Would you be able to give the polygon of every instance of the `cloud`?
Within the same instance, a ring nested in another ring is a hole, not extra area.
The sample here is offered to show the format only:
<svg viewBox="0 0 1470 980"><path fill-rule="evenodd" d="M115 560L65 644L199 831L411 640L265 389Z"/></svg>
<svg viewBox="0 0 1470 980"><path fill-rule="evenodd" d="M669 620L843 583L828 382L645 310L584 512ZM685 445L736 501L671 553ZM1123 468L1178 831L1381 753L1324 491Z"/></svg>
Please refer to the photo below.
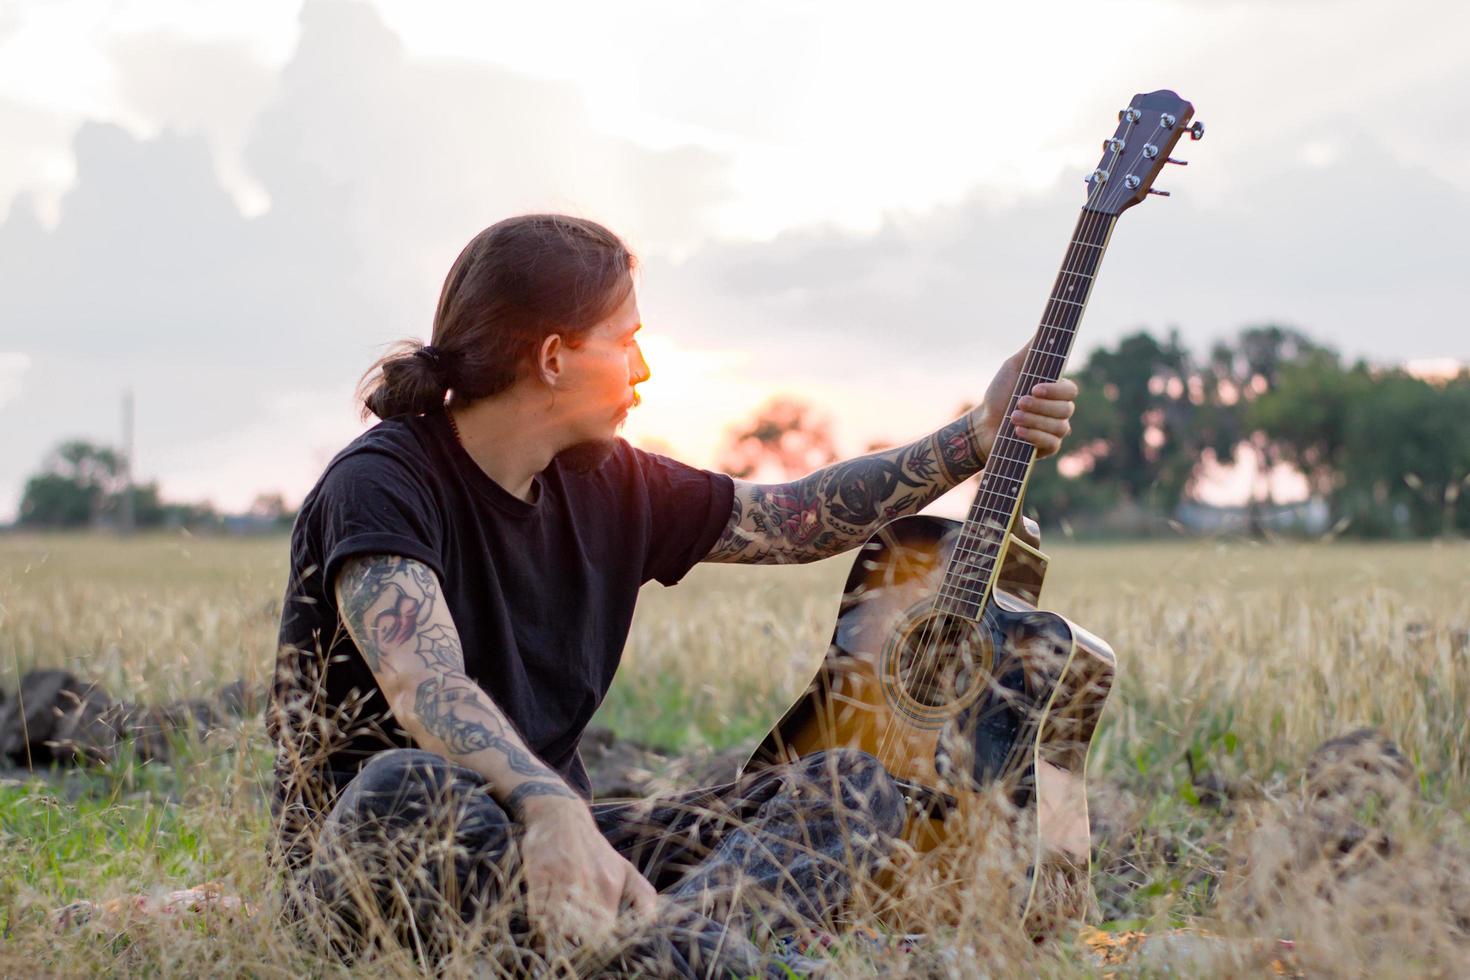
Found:
<svg viewBox="0 0 1470 980"><path fill-rule="evenodd" d="M118 396L126 386L138 390L140 451L147 460L147 439L174 449L249 431L286 396L329 391L339 417L351 418L351 386L389 339L426 335L442 274L468 237L508 212L545 209L570 210L606 220L646 249L674 247L723 196L725 159L695 146L652 150L593 129L575 89L481 65L423 61L409 56L372 8L358 3L310 2L302 10L298 48L276 77L269 77L239 49L149 35L113 45L120 90L136 112L164 124L155 135L138 135L114 123L84 122L71 140L76 179L62 198L54 229L42 220L34 196L18 194L0 228L0 348L24 352L35 364L26 394L3 408L17 440L0 466L0 500L11 495L51 441L76 432L111 439ZM247 217L222 180L220 163L237 140L244 173L270 204L264 213ZM260 461L262 487L275 471L298 473L300 460ZM282 455L307 454L306 447L282 446ZM257 447L265 442L254 435L236 440Z"/></svg>
<svg viewBox="0 0 1470 980"><path fill-rule="evenodd" d="M23 378L31 366L31 359L25 354L9 352L0 352L0 407L13 400L21 393Z"/></svg>
<svg viewBox="0 0 1470 980"><path fill-rule="evenodd" d="M332 437L352 431L351 385L390 338L426 334L442 275L467 238L505 213L564 209L608 222L644 254L644 319L687 351L744 350L761 390L791 390L840 408L837 426L853 440L905 437L982 392L994 365L1033 329L1082 198L1083 159L1047 190L1003 204L977 190L948 205L892 213L872 232L806 226L758 243L706 239L732 201L732 158L697 145L651 149L598 129L577 88L486 65L415 58L369 5L328 0L303 7L296 51L275 71L236 45L149 34L116 40L108 50L132 129L97 120L78 126L59 170L47 149L62 123L40 111L0 103L0 128L28 131L0 156L0 194L26 174L75 172L53 228L37 202L56 185L48 176L14 199L0 229L0 348L29 358L24 389L0 398L0 421L12 435L0 464L0 512L51 443L72 434L112 440L121 390L137 391L141 468L196 493L217 479L231 500L279 485L298 495ZM1083 348L1134 328L1179 326L1193 344L1268 318L1293 323L1350 351L1382 358L1470 354L1450 325L1470 295L1456 262L1458 231L1470 216L1470 186L1440 178L1401 151L1423 120L1374 109L1398 129L1368 127L1336 95L1308 124L1262 108L1279 77L1262 70L1242 78L1227 58L1219 81L1200 80L1199 104L1211 134L1164 185L1176 193L1123 216L1082 333ZM1454 108L1446 75L1430 73L1381 97L1397 104ZM708 122L693 89L666 97L690 123ZM720 125L760 128L729 96L732 115ZM852 160L843 179L862 184L864 160ZM1246 92L1226 112L1225 82ZM783 84L774 73L766 81L764 106ZM893 141L880 125L864 138ZM732 419L749 406L718 406ZM1026 121L1052 127L1045 112Z"/></svg>
<svg viewBox="0 0 1470 980"><path fill-rule="evenodd" d="M1335 158L1315 168L1277 160L1242 175L1216 205L1194 202L1187 171L1170 169L1162 184L1175 192L1121 216L1079 339L1083 349L1140 326L1162 329L1176 323L1195 344L1263 319L1291 322L1353 354L1394 361L1412 353L1470 356L1470 341L1449 326L1470 298L1470 285L1459 268L1458 230L1470 219L1470 195L1420 168L1400 163L1366 133L1345 129L1335 135ZM1082 200L1082 185L1068 180L1014 207L995 207L976 197L956 206L891 217L875 234L817 229L786 233L765 244L710 244L670 275L692 329L710 342L732 329L730 309L703 328L695 319L704 297L740 298L740 337L753 346L802 347L810 359L823 349L839 371L997 353L1014 348L1035 327ZM1209 142L1190 149L1196 168L1210 167Z"/></svg>

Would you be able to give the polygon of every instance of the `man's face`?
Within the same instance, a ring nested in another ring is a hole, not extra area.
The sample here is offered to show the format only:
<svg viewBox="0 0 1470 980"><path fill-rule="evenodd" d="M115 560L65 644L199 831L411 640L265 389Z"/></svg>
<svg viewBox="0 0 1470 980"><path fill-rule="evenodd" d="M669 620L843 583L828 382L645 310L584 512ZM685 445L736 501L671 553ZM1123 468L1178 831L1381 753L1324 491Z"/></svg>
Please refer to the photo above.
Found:
<svg viewBox="0 0 1470 980"><path fill-rule="evenodd" d="M563 347L564 375L558 391L571 400L557 407L567 413L567 422L575 442L605 443L602 459L610 449L618 428L638 401L635 386L649 378L650 372L635 336L642 324L635 291L631 291L625 301L602 322L585 333L577 347Z"/></svg>

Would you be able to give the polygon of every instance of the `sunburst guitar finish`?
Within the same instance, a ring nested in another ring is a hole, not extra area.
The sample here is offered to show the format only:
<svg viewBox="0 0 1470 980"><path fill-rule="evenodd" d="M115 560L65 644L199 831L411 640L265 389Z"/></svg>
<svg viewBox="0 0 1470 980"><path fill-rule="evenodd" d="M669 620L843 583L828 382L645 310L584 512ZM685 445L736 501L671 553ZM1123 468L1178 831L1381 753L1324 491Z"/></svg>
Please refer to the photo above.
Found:
<svg viewBox="0 0 1470 980"><path fill-rule="evenodd" d="M1107 643L1061 616L1034 607L1047 558L1013 533L999 583L1016 589L998 589L978 620L936 610L935 595L961 535L961 522L915 515L890 522L863 547L849 574L828 654L808 689L766 737L747 765L754 769L836 747L852 747L875 755L904 790L910 806L904 837L919 853L938 855L968 843L953 836L975 826L969 815L995 806L995 793L1009 800L1031 846L1024 879L1016 882L1017 905L1027 930L1042 936L1057 919L1087 916L1091 908L1090 847L1085 781L1088 751L1114 676L1115 657Z"/></svg>

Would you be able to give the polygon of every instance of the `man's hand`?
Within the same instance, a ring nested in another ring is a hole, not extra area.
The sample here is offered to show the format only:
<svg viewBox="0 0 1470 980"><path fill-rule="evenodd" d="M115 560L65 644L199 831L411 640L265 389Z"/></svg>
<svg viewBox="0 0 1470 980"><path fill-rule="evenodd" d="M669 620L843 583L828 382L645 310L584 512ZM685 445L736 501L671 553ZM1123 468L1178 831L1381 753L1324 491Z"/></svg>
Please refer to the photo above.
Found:
<svg viewBox="0 0 1470 980"><path fill-rule="evenodd" d="M1063 439L1071 432L1069 420L1074 411L1078 388L1071 380L1064 379L1056 382L1038 384L1018 400L1017 409L1012 416L1017 436L1036 447L1038 459L1057 453ZM1030 342L1003 364L987 390L983 402L974 413L982 451L988 457L1020 375Z"/></svg>
<svg viewBox="0 0 1470 980"><path fill-rule="evenodd" d="M601 836L584 801L551 795L527 799L519 815L525 829L520 847L527 892L528 913L533 926L547 934L584 942L595 942L611 935L621 908L628 908L635 922L645 924L653 920L658 900L653 886Z"/></svg>

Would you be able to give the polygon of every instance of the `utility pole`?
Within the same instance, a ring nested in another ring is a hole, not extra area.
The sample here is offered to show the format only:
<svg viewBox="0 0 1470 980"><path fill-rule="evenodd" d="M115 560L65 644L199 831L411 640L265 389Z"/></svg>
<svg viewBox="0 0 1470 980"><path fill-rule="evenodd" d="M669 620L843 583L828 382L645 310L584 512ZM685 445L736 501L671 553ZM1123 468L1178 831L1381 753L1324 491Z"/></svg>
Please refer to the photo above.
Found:
<svg viewBox="0 0 1470 980"><path fill-rule="evenodd" d="M118 525L120 533L125 535L133 533L135 526L134 495L133 486L134 418L134 401L131 389L126 389L123 394L122 409L121 474L122 479L121 502Z"/></svg>

